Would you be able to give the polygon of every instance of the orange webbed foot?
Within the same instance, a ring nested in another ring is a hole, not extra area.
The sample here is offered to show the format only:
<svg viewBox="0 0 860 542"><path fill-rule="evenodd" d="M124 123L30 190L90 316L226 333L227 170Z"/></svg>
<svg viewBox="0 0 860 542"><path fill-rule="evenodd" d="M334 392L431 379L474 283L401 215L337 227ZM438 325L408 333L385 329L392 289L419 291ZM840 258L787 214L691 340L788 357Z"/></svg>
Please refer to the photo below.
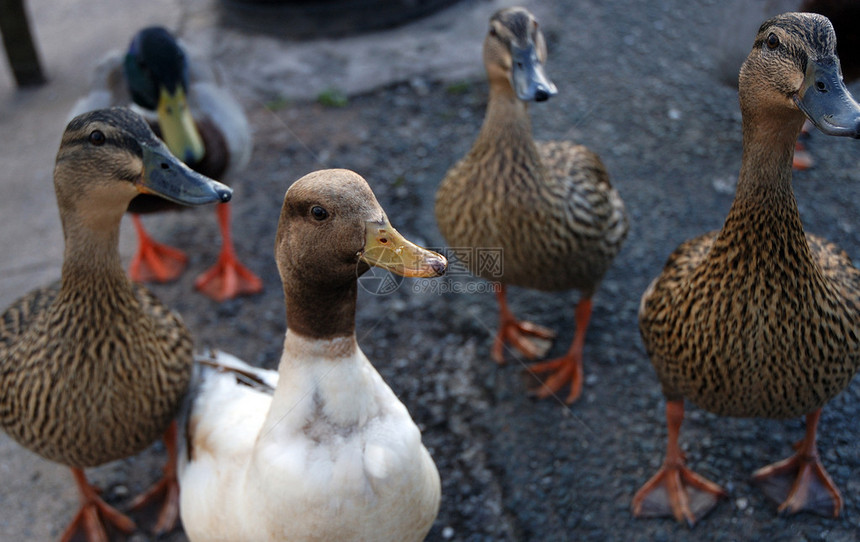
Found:
<svg viewBox="0 0 860 542"><path fill-rule="evenodd" d="M530 322L523 322L512 319L501 324L496 336L492 349L492 357L499 365L504 363L504 345L508 342L528 359L535 359L544 356L551 346L551 341L555 337L555 333L548 329Z"/></svg>
<svg viewBox="0 0 860 542"><path fill-rule="evenodd" d="M184 252L174 248L154 241L144 230L139 215L132 215L134 224L138 235L138 247L130 265L129 274L135 282L169 282L177 279L185 269L187 262L187 257Z"/></svg>
<svg viewBox="0 0 860 542"><path fill-rule="evenodd" d="M780 504L778 509L780 513L791 514L803 511L809 511L823 516L838 517L843 505L841 494L821 463L815 442L815 437L820 410L807 416L807 434L805 439L795 444L796 453L789 458L757 470L753 475L753 479L767 496Z"/></svg>
<svg viewBox="0 0 860 542"><path fill-rule="evenodd" d="M156 536L172 531L177 524L179 516L179 488L178 481L175 475L171 476L166 475L145 492L134 499L131 506L131 510L138 511L154 503L162 502L157 521L153 531Z"/></svg>
<svg viewBox="0 0 860 542"><path fill-rule="evenodd" d="M220 302L242 295L251 295L261 292L263 288L262 280L231 255L226 256L222 255L218 261L208 270L197 277L195 281L195 288L214 300Z"/></svg>
<svg viewBox="0 0 860 542"><path fill-rule="evenodd" d="M554 395L566 385L570 383L570 391L565 401L568 405L575 402L581 394L583 383L582 355L577 356L569 354L556 359L534 364L529 367L529 371L536 374L551 373L549 377L541 383L540 387L534 392L535 396L541 399Z"/></svg>
<svg viewBox="0 0 860 542"><path fill-rule="evenodd" d="M131 510L140 510L159 501L163 501L156 524L153 531L155 535L165 534L171 531L176 527L179 517L179 487L177 473L177 446L176 442L178 429L176 420L168 428L163 437L168 457L163 470L163 477L146 491L134 499L131 505Z"/></svg>
<svg viewBox="0 0 860 542"><path fill-rule="evenodd" d="M220 302L242 295L251 295L259 293L263 290L263 283L259 278L239 261L236 255L231 232L231 207L229 202L216 207L220 230L222 237L222 248L217 262L208 270L197 277L195 281L195 288L214 300Z"/></svg>
<svg viewBox="0 0 860 542"><path fill-rule="evenodd" d="M105 502L100 497L97 490L87 482L82 469L71 468L81 495L81 507L60 538L61 542L70 542L78 532L83 532L88 542L108 542L108 537L102 520L106 521L124 533L131 534L136 528L134 521Z"/></svg>
<svg viewBox="0 0 860 542"><path fill-rule="evenodd" d="M686 461L679 445L679 435L684 416L684 400L675 400L666 402L667 436L666 456L660 470L636 492L632 504L634 517L656 517L673 516L679 522L686 522L691 528L697 520L707 514L726 493L720 486L703 477L686 467Z"/></svg>
<svg viewBox="0 0 860 542"><path fill-rule="evenodd" d="M679 522L685 522L692 527L698 519L707 514L726 493L721 487L694 472L682 464L664 463L660 470L638 490L633 500L633 514L637 517L656 517L673 516Z"/></svg>
<svg viewBox="0 0 860 542"><path fill-rule="evenodd" d="M565 401L568 405L575 402L581 394L583 385L583 352L586 333L592 311L592 300L590 296L582 299L577 305L575 311L576 332L568 352L560 358L532 365L529 370L534 373L551 373L548 379L544 381L535 393L537 397L542 399L556 394L564 386L570 383L570 391Z"/></svg>

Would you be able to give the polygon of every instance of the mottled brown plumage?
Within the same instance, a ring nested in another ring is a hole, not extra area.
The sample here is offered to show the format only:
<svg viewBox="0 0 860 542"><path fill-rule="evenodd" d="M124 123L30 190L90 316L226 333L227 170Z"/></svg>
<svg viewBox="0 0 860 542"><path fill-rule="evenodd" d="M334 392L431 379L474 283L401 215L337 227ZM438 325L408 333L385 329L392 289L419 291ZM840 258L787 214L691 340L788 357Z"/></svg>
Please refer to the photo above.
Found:
<svg viewBox="0 0 860 542"><path fill-rule="evenodd" d="M827 134L860 136L860 110L839 79L834 34L827 18L806 14L786 14L764 22L741 72L739 90L743 120L744 152L735 200L722 229L685 242L670 256L662 272L643 294L639 315L641 335L663 387L670 427L670 441L665 468L637 494L633 510L639 515L670 513L691 523L698 514L683 502L686 494L710 493L714 498L722 494L718 487L668 488L670 505L651 502L664 471L689 473L676 447L685 398L712 412L725 416L781 418L809 415L810 433L790 467L794 470L821 469L814 443L818 410L847 386L860 365L860 273L843 251L823 239L804 232L791 184L792 151L805 114ZM784 510L795 511L814 504L802 494L804 489L828 493L824 512L837 515L842 504L837 491L824 473L819 482L794 482L800 489L780 494ZM765 468L755 475L766 484L774 469Z"/></svg>
<svg viewBox="0 0 860 542"><path fill-rule="evenodd" d="M229 189L194 173L173 158L140 117L124 108L95 111L75 118L66 129L58 152L54 180L66 246L60 282L27 294L6 310L0 323L0 422L4 430L22 445L48 459L77 469L76 476L84 480L79 470L138 453L158 439L170 426L191 376L193 339L177 314L164 307L145 287L131 283L122 267L118 250L120 221L130 200L145 189L180 201L200 195L195 203L229 200ZM157 188L171 182L182 195ZM201 185L203 193L188 184L188 179Z"/></svg>
<svg viewBox="0 0 860 542"><path fill-rule="evenodd" d="M584 146L565 141L534 143L526 101L544 101L555 93L555 87L547 80L542 67L546 54L544 39L532 14L521 8L508 8L497 13L490 19L490 30L484 42L484 61L490 84L490 97L482 129L469 153L449 170L436 195L436 214L440 230L452 248L502 249L503 275L495 268L481 267L478 257L467 262L471 272L493 282L547 291L580 289L588 311L577 310L577 341L582 343L590 309L590 300L626 236L628 224L625 208L598 156ZM535 330L533 325L516 322L506 308L503 290L499 297L503 317L493 356L502 362L502 343L508 338L530 358L540 351L520 334L548 335L545 330ZM578 396L576 377L568 375L548 382L541 395L549 395L571 380L570 402ZM554 365L547 370L571 371Z"/></svg>
<svg viewBox="0 0 860 542"><path fill-rule="evenodd" d="M114 263L105 261L106 267L65 271L63 282L31 293L19 300L6 311L0 331L6 344L0 343L0 386L4 391L0 406L0 425L20 444L50 460L74 467L90 467L138 453L158 439L168 427L190 377L191 337L178 316L167 309L144 287L130 284L120 266L117 277L107 276Z"/></svg>

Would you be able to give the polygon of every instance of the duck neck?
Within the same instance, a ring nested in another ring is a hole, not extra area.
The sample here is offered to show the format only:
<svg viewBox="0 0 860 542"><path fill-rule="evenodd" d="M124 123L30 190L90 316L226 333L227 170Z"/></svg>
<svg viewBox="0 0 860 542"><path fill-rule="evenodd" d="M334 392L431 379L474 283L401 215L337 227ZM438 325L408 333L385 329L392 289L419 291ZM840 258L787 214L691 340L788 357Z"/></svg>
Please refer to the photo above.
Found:
<svg viewBox="0 0 860 542"><path fill-rule="evenodd" d="M289 328L285 334L284 346L278 368L279 382L274 392L272 402L261 433L261 442L279 442L283 439L301 435L320 444L338 436L348 438L352 433L352 429L373 417L377 411L375 396L367 391L374 379L368 378L366 359L360 351L354 334L327 339L317 339L306 336Z"/></svg>
<svg viewBox="0 0 860 542"><path fill-rule="evenodd" d="M517 98L510 86L500 88L493 84L490 88L490 94L483 124L472 150L473 153L503 160L510 160L516 163L524 161L540 163L538 152L533 140L531 124L527 104Z"/></svg>
<svg viewBox="0 0 860 542"><path fill-rule="evenodd" d="M791 193L792 162L795 144L802 125L802 119L787 119L774 116L772 117L745 112L743 124L743 155L737 193L740 198L754 198L764 196L770 191L785 192Z"/></svg>
<svg viewBox="0 0 860 542"><path fill-rule="evenodd" d="M303 336L315 339L330 339L354 335L357 292L357 279L352 277L340 283L329 283L321 284L312 277L301 277L292 272L283 277L287 325L289 329Z"/></svg>
<svg viewBox="0 0 860 542"><path fill-rule="evenodd" d="M280 378L290 375L293 367L299 364L327 364L341 360L349 360L354 358L359 350L355 334L325 339L312 338L292 329L288 329L285 335L284 346L282 357L279 367Z"/></svg>
<svg viewBox="0 0 860 542"><path fill-rule="evenodd" d="M797 205L791 185L793 148L800 129L800 123L770 122L764 119L746 120L746 114L743 129L744 150L736 195L725 224L717 241L717 245L731 246L735 249L757 251L782 258L790 257L799 261L813 262L805 236ZM766 262L775 258L765 257Z"/></svg>
<svg viewBox="0 0 860 542"><path fill-rule="evenodd" d="M80 298L82 291L91 290L90 294L82 297L89 299L131 291L131 284L121 264L118 247L119 241L119 217L113 227L93 229L83 222L68 218L63 220L63 228L65 241L64 258L62 270L62 287L64 291L70 292Z"/></svg>

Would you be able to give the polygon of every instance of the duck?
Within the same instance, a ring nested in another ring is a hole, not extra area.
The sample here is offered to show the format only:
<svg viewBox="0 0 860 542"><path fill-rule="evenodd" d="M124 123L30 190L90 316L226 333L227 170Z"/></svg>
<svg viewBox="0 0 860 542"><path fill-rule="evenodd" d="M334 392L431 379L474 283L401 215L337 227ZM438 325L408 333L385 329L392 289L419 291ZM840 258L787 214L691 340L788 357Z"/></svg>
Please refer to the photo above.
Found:
<svg viewBox="0 0 860 542"><path fill-rule="evenodd" d="M847 386L860 366L860 273L845 252L824 238L805 232L791 185L794 143L806 118L824 134L860 138L860 107L843 84L833 27L825 16L791 11L766 20L759 29L750 52L739 72L739 99L742 116L743 152L735 197L722 228L684 242L670 255L659 275L648 286L641 299L638 317L641 336L665 396L668 439L663 467L636 492L631 505L636 517L670 516L691 526L727 495L723 488L688 468L678 441L687 401L720 416L781 419L805 416L807 431L791 457L758 470L752 476L767 496L779 503L779 512L789 514L804 511L837 517L842 508L842 496L822 465L815 439L822 407Z"/></svg>
<svg viewBox="0 0 860 542"><path fill-rule="evenodd" d="M65 244L60 281L31 291L7 308L0 319L0 420L3 430L22 446L47 459L70 467L81 497L81 507L61 538L68 541L83 528L89 541L107 540L101 517L125 533L136 529L134 521L103 501L87 480L84 469L137 454L163 435L170 456L163 479L134 503L139 507L165 494L156 532L170 531L178 516L176 472L176 421L193 370L192 337L179 315L163 304L144 286L131 281L122 267L118 246L121 220L130 201L139 194L152 194L186 206L229 201L232 189L193 171L174 157L140 116L127 108L108 108L85 113L72 119L65 129L56 158L54 184Z"/></svg>
<svg viewBox="0 0 860 542"><path fill-rule="evenodd" d="M817 13L826 16L831 22L839 40L839 55L844 82L852 82L860 78L860 39L853 30L860 21L860 6L851 0L803 0L799 7L798 11Z"/></svg>
<svg viewBox="0 0 860 542"><path fill-rule="evenodd" d="M393 228L364 177L348 169L329 169L312 172L295 181L285 193L275 240L275 258L283 285L287 327L277 371L255 368L222 351L201 357L201 374L189 398L179 470L182 522L190 541L354 541L401 542L423 541L438 512L441 494L439 473L410 414L363 353L356 340L355 325L358 279L371 265L408 277L434 278L446 272L447 260L441 255L412 244Z"/></svg>
<svg viewBox="0 0 860 542"><path fill-rule="evenodd" d="M758 2L737 1L724 3L724 21L719 26L719 32L714 53L716 57L720 80L736 89L738 71L748 52L746 47L748 39L756 32L760 21L783 12L790 11L818 13L829 18L839 41L839 54L844 82L851 83L860 77L860 38L854 30L860 25L860 3L853 0L779 0L781 1ZM815 157L807 144L811 143L814 126L809 122L805 122L795 146L793 165L794 171L804 171L815 167Z"/></svg>
<svg viewBox="0 0 860 542"><path fill-rule="evenodd" d="M860 22L860 4L851 0L804 0L799 6L798 11L817 13L829 17L840 42L840 48L839 53L844 81L848 83L855 81L860 75L860 39L856 35L855 29ZM814 159L806 144L811 136L813 126L806 121L796 144L793 166L795 170L801 171L814 167Z"/></svg>
<svg viewBox="0 0 860 542"><path fill-rule="evenodd" d="M555 394L566 385L571 385L565 402L572 403L581 395L583 380L582 362L586 331L591 317L594 293L625 240L629 227L625 206L599 156L585 146L568 141L534 142L527 103L546 101L558 92L544 69L547 53L545 39L533 14L520 6L499 10L491 16L483 47L483 58L489 82L489 98L482 127L470 151L447 172L436 193L435 213L439 229L449 246L479 251L484 246L500 252L502 266L486 265L480 256L463 259L471 273L492 282L499 306L499 327L490 353L497 363L503 363L505 346L509 343L530 360L543 355L554 332L530 322L517 320L507 303L508 285L545 291L577 290L582 293L574 311L576 331L566 355L530 366L532 373L550 374L536 393L541 399Z"/></svg>
<svg viewBox="0 0 860 542"><path fill-rule="evenodd" d="M215 67L204 59L190 54L185 46L163 26L141 28L133 37L127 50L110 52L95 68L90 92L74 105L72 115L109 106L132 106L148 118L157 135L163 139L172 153L198 172L220 181L232 179L248 165L253 149L253 138L248 119L239 103L221 79ZM129 208L138 239L138 247L128 270L134 280L142 282L169 282L178 278L187 266L187 255L182 251L155 241L145 230L141 215L184 208L156 196L142 195L133 200ZM222 239L222 247L217 262L195 279L195 288L214 300L221 302L242 295L252 295L263 291L263 281L238 260L231 231L231 208L229 204L215 206Z"/></svg>

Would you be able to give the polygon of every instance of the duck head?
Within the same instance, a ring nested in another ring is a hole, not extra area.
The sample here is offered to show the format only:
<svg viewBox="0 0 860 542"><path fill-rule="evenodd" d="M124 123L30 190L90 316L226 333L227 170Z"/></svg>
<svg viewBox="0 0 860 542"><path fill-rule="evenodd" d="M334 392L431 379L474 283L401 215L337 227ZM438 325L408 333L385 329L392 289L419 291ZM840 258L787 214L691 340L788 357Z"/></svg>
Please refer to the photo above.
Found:
<svg viewBox="0 0 860 542"><path fill-rule="evenodd" d="M311 337L329 337L352 333L354 328L354 312L357 278L373 265L407 277L437 277L446 271L447 261L442 255L422 248L407 240L393 228L366 181L359 175L346 169L331 169L313 172L296 181L286 192L276 237L275 254L285 293L288 323L291 329Z"/></svg>
<svg viewBox="0 0 860 542"><path fill-rule="evenodd" d="M227 202L233 193L229 187L195 172L171 154L139 115L126 108L117 107L89 112L78 116L70 121L63 135L57 156L54 174L55 189L61 214L64 220L73 215L96 228L117 227L131 200L139 194L153 194L183 205L197 205L214 202Z"/></svg>
<svg viewBox="0 0 860 542"><path fill-rule="evenodd" d="M143 108L157 112L160 127L164 140L172 153L187 163L193 164L202 159L205 149L189 107L188 98L189 72L186 55L173 36L163 27L148 27L139 31L132 40L124 61L125 76L133 101Z"/></svg>
<svg viewBox="0 0 860 542"><path fill-rule="evenodd" d="M544 69L547 53L544 37L534 16L523 8L513 7L498 11L491 17L489 30L484 42L483 50L484 62L491 85L509 86L520 100L542 102L557 94L556 86L548 78Z"/></svg>
<svg viewBox="0 0 860 542"><path fill-rule="evenodd" d="M786 115L796 118L792 124L799 131L804 116L823 132L830 135L860 138L860 107L848 91L843 81L839 59L836 52L836 36L830 21L824 16L811 13L786 13L765 21L759 29L751 52L741 69L739 81L739 92L744 116L762 113L779 118Z"/></svg>

